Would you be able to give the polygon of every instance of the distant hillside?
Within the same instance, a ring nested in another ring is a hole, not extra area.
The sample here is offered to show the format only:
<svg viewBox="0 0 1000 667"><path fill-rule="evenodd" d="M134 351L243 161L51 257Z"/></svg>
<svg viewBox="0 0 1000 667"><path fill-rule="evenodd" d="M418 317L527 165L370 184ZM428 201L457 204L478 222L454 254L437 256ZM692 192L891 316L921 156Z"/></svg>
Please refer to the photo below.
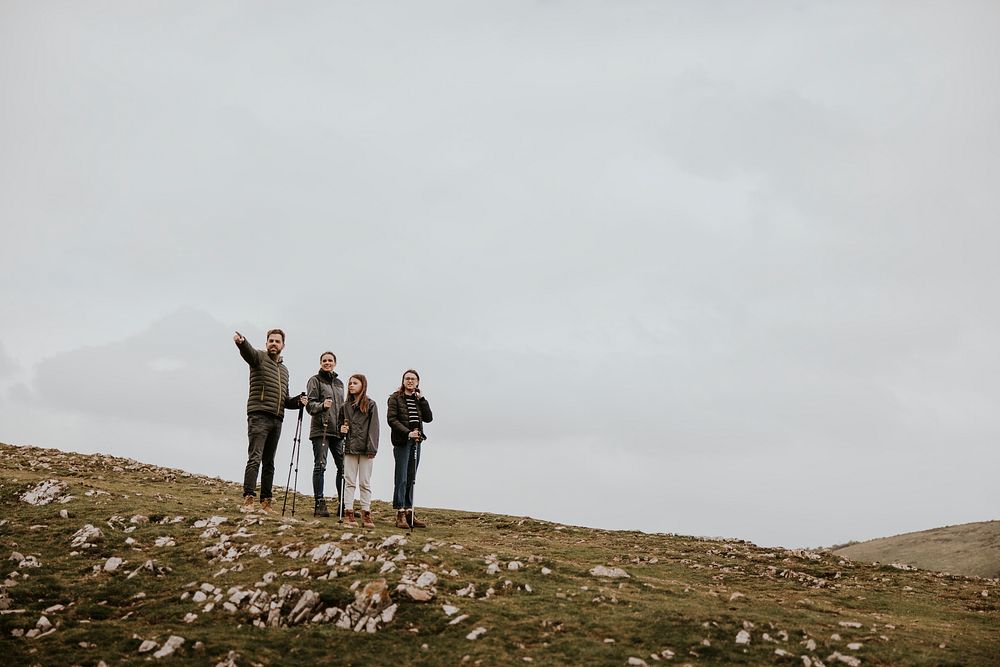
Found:
<svg viewBox="0 0 1000 667"><path fill-rule="evenodd" d="M1000 649L1000 581L849 561L828 553L760 548L744 541L591 529L519 517L429 508L420 513L430 527L410 532L393 528L391 507L375 502L375 530L347 530L333 518L312 518L309 497L296 496L297 515L242 513L240 484L120 458L0 444L0 639L4 665L204 665L226 667L261 665L635 665L787 665L791 667L894 665L995 665Z"/></svg>
<svg viewBox="0 0 1000 667"><path fill-rule="evenodd" d="M944 527L872 540L835 549L832 553L843 556L855 561L889 563L895 562L909 564L923 569L982 577L1000 577L1000 521L988 521Z"/></svg>

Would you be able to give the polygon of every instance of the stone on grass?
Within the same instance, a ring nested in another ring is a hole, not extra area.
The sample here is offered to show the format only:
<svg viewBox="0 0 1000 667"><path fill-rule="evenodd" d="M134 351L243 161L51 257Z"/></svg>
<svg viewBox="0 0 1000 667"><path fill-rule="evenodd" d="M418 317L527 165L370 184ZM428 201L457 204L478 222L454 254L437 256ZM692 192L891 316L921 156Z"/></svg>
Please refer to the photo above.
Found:
<svg viewBox="0 0 1000 667"><path fill-rule="evenodd" d="M97 538L102 536L101 530L91 524L84 524L86 525L74 533L71 542L71 547L89 548L93 546L92 542Z"/></svg>
<svg viewBox="0 0 1000 667"><path fill-rule="evenodd" d="M737 635L735 640L736 644L741 645L746 645L750 644L751 638L750 634L745 630L740 630Z"/></svg>
<svg viewBox="0 0 1000 667"><path fill-rule="evenodd" d="M49 504L64 494L67 489L66 483L56 479L50 479L41 482L21 495L20 499L29 504L38 506Z"/></svg>
<svg viewBox="0 0 1000 667"><path fill-rule="evenodd" d="M487 632L487 628L481 626L476 628L472 631L466 635L466 639L470 640L474 640L483 634Z"/></svg>
<svg viewBox="0 0 1000 667"><path fill-rule="evenodd" d="M117 571L124 562L120 557L113 556L108 558L103 567L103 570L110 573Z"/></svg>
<svg viewBox="0 0 1000 667"><path fill-rule="evenodd" d="M436 595L432 591L411 585L399 584L397 588L397 592L404 593L414 601L423 602L431 600Z"/></svg>
<svg viewBox="0 0 1000 667"><path fill-rule="evenodd" d="M423 588L428 588L437 583L438 577L433 572L425 571L416 579L416 586Z"/></svg>
<svg viewBox="0 0 1000 667"><path fill-rule="evenodd" d="M146 639L142 642L138 649L138 653L146 653L155 649L159 645L155 641Z"/></svg>
<svg viewBox="0 0 1000 667"><path fill-rule="evenodd" d="M602 565L597 565L588 572L593 576L616 578L630 578L630 576L627 572L620 568L609 568Z"/></svg>
<svg viewBox="0 0 1000 667"><path fill-rule="evenodd" d="M827 657L827 661L831 663L835 661L838 661L850 667L860 667L862 661L856 657L847 655L840 654L839 652L835 652Z"/></svg>
<svg viewBox="0 0 1000 667"><path fill-rule="evenodd" d="M158 659L172 655L185 641L185 639L176 635L171 635L161 648L152 656Z"/></svg>

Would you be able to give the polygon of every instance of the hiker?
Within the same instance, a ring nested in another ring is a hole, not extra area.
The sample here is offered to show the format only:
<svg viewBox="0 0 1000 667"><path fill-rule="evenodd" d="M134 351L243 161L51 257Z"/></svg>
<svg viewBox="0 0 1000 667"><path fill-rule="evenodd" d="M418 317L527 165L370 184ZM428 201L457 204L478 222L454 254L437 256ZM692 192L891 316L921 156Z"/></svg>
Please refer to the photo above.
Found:
<svg viewBox="0 0 1000 667"><path fill-rule="evenodd" d="M343 500L344 506L344 526L349 527L359 527L354 517L353 504L355 489L360 488L361 515L362 525L366 528L374 528L371 512L371 478L374 458L378 451L379 431L377 406L367 395L368 382L365 376L361 374L350 375L347 390L347 399L340 411L338 421L344 440L345 491Z"/></svg>
<svg viewBox="0 0 1000 667"><path fill-rule="evenodd" d="M391 438L395 463L394 478L393 507L397 511L396 528L426 527L426 523L416 518L413 509L413 490L417 468L419 464L421 443L426 437L422 424L432 421L433 417L429 404L419 389L420 375L414 370L410 369L404 372L400 388L389 397L387 409L387 421L391 431Z"/></svg>
<svg viewBox="0 0 1000 667"><path fill-rule="evenodd" d="M285 409L294 409L306 403L305 395L292 397L288 396L288 372L283 362L281 354L285 344L285 333L280 329L270 329L266 337L266 351L253 348L243 335L236 331L233 340L249 367L249 394L247 403L248 435L248 460L245 468L242 511L253 510L258 472L260 470L260 492L261 512L270 512L272 501L272 485L274 473L274 459L280 435Z"/></svg>
<svg viewBox="0 0 1000 667"><path fill-rule="evenodd" d="M342 493L344 474L344 459L343 440L338 427L338 415L344 402L344 384L334 370L337 363L336 355L329 350L320 354L320 371L308 380L306 389L307 401L306 411L311 415L309 437L312 443L314 461L313 474L314 516L326 517L330 516L324 496L324 480L328 453L332 455L336 468L336 496L342 504Z"/></svg>

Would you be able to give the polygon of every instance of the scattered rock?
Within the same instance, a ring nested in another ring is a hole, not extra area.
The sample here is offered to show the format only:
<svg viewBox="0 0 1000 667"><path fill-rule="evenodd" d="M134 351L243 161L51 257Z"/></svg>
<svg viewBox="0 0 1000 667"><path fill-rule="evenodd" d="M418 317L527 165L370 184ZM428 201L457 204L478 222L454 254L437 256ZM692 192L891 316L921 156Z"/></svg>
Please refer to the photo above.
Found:
<svg viewBox="0 0 1000 667"><path fill-rule="evenodd" d="M862 661L856 657L847 655L840 654L839 652L835 652L826 658L828 662L838 661L851 667L860 667Z"/></svg>
<svg viewBox="0 0 1000 667"><path fill-rule="evenodd" d="M29 504L39 506L51 503L65 495L68 486L65 482L55 479L50 479L41 482L21 495L20 499Z"/></svg>
<svg viewBox="0 0 1000 667"><path fill-rule="evenodd" d="M112 573L118 570L125 561L119 557L113 556L108 558L103 567L103 570L106 572Z"/></svg>
<svg viewBox="0 0 1000 667"><path fill-rule="evenodd" d="M93 542L103 534L100 529L88 523L73 534L70 546L78 548L90 548L94 546Z"/></svg>
<svg viewBox="0 0 1000 667"><path fill-rule="evenodd" d="M150 640L144 640L139 647L138 652L141 653L146 653L153 650L157 648L158 646L157 642Z"/></svg>
<svg viewBox="0 0 1000 667"><path fill-rule="evenodd" d="M740 630L737 635L735 639L736 644L741 645L749 645L751 640L750 634L745 630Z"/></svg>
<svg viewBox="0 0 1000 667"><path fill-rule="evenodd" d="M152 656L158 659L172 655L185 641L185 639L176 635L171 635L161 648Z"/></svg>
<svg viewBox="0 0 1000 667"><path fill-rule="evenodd" d="M434 594L432 591L411 585L399 584L397 588L397 592L404 593L414 601L423 602L429 601L434 598Z"/></svg>
<svg viewBox="0 0 1000 667"><path fill-rule="evenodd" d="M466 639L470 640L474 640L482 635L487 632L487 628L481 626L476 628L472 631L466 635Z"/></svg>
<svg viewBox="0 0 1000 667"><path fill-rule="evenodd" d="M630 578L630 576L627 572L620 568L609 568L602 565L597 565L588 572L593 576L616 578Z"/></svg>

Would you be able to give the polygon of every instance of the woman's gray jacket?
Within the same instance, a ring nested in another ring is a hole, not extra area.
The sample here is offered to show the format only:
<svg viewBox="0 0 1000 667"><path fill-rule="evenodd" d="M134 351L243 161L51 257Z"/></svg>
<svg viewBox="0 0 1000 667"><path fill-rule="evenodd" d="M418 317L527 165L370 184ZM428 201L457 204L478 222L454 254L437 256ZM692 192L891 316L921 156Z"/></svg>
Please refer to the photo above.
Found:
<svg viewBox="0 0 1000 667"><path fill-rule="evenodd" d="M311 416L309 436L310 440L322 439L325 425L325 435L337 438L341 437L337 417L344 402L344 385L335 372L330 372L331 382L324 379L322 370L308 380L306 390L308 403L306 409ZM332 408L324 409L322 405L325 399L332 399L333 403Z"/></svg>
<svg viewBox="0 0 1000 667"><path fill-rule="evenodd" d="M344 443L344 454L365 455L373 455L377 453L379 441L379 420L377 406L374 401L369 400L367 413L363 413L353 401L349 401L341 407L337 422L339 431L339 426L347 420L349 427Z"/></svg>

